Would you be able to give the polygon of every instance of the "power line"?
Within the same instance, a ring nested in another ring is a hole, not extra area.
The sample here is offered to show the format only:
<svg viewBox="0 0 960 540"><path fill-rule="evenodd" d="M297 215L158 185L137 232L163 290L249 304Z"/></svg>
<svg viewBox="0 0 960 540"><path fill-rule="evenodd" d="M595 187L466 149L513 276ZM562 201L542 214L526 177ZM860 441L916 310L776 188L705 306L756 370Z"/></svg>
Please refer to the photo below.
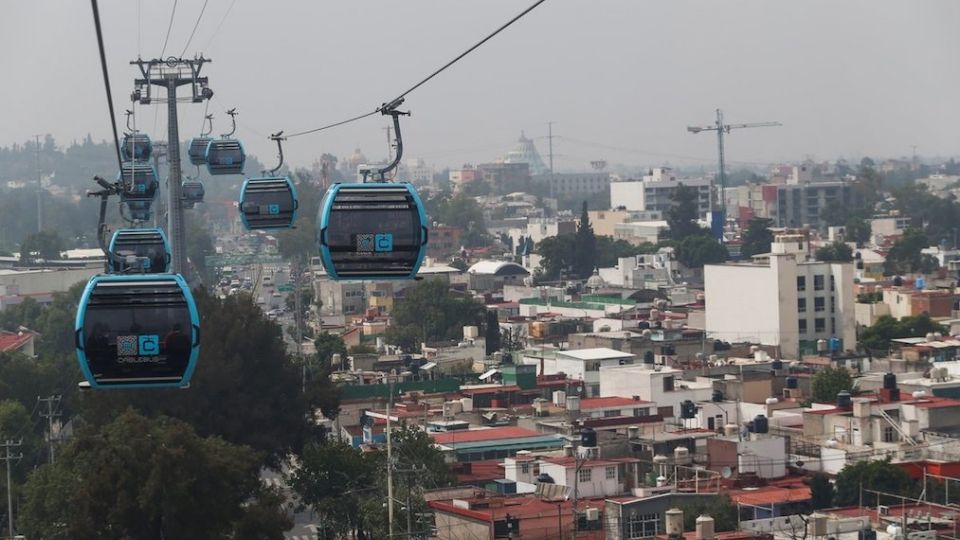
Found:
<svg viewBox="0 0 960 540"><path fill-rule="evenodd" d="M450 67L523 17L541 4L547 0L537 0L536 2L489 34L481 40L450 61L445 64L389 102L384 104L372 111L341 121L316 128L287 135L287 139L321 131L356 121L373 115L383 111L389 107L398 105L406 96Z"/></svg>
<svg viewBox="0 0 960 540"><path fill-rule="evenodd" d="M180 56L182 58L185 54L194 36L202 18L208 3L208 0L204 0L202 8L189 37L185 46Z"/></svg>
<svg viewBox="0 0 960 540"><path fill-rule="evenodd" d="M166 34L161 52L159 57L162 58L165 52L171 32L177 6L178 0L174 0L174 2L168 26L168 29Z"/></svg>
<svg viewBox="0 0 960 540"><path fill-rule="evenodd" d="M113 134L118 165L122 170L122 161L114 108L112 100L112 96L106 59L101 25L97 0L91 0L92 9L96 31L102 71L111 122L111 126Z"/></svg>
<svg viewBox="0 0 960 540"><path fill-rule="evenodd" d="M232 0L228 8L224 14L215 30L205 45L204 50L208 50L213 42L234 6L237 0Z"/></svg>

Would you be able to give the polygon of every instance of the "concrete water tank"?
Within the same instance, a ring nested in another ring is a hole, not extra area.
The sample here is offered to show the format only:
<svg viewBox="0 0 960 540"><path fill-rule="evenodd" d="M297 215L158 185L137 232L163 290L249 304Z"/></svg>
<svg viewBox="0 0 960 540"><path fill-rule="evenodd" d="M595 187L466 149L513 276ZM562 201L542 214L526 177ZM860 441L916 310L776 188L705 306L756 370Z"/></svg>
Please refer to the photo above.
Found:
<svg viewBox="0 0 960 540"><path fill-rule="evenodd" d="M666 533L671 536L682 536L684 531L683 522L683 511L677 508L671 508L665 512Z"/></svg>
<svg viewBox="0 0 960 540"><path fill-rule="evenodd" d="M701 515L696 520L696 540L713 540L715 536L714 529L714 520L711 516Z"/></svg>

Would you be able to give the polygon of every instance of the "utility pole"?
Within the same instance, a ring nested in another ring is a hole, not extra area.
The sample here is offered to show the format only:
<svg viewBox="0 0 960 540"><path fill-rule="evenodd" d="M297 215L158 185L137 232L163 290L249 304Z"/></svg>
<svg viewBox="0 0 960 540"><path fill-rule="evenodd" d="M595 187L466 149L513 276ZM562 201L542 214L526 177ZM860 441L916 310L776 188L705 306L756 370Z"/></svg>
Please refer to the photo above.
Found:
<svg viewBox="0 0 960 540"><path fill-rule="evenodd" d="M389 376L389 393L386 411L387 418L386 423L387 461L388 517L388 528L389 538L393 538L394 534L394 509L392 471L393 467L392 454L391 409L393 400L394 382L393 374Z"/></svg>
<svg viewBox="0 0 960 540"><path fill-rule="evenodd" d="M552 129L553 121L548 121L548 149L549 159L550 181L550 197L554 198L554 186L555 180L554 176L553 145L553 140Z"/></svg>
<svg viewBox="0 0 960 540"><path fill-rule="evenodd" d="M137 65L143 77L135 80L135 89L131 97L142 104L150 104L155 101L166 102L168 109L168 136L167 145L169 172L168 179L167 218L167 232L171 245L171 273L183 274L186 258L186 250L183 208L181 202L182 177L178 131L177 88L186 85L191 86L191 97L185 98L194 104L213 97L213 92L207 85L207 77L199 77L203 64L212 61L201 57L194 59L174 58L130 61L131 65ZM154 97L152 93L152 86L160 86L166 89L166 99Z"/></svg>
<svg viewBox="0 0 960 540"><path fill-rule="evenodd" d="M48 442L49 464L53 464L55 460L53 426L54 418L58 418L63 414L58 410L63 396L57 395L52 395L46 398L37 397L37 403L46 403L46 414L42 410L39 414L42 418L46 418L48 423L48 432L47 436Z"/></svg>
<svg viewBox="0 0 960 540"><path fill-rule="evenodd" d="M40 150L39 133L35 137L36 170L37 178L37 232L39 233L43 231L42 216L42 192L43 194L42 181L40 167Z"/></svg>
<svg viewBox="0 0 960 540"><path fill-rule="evenodd" d="M11 473L12 460L21 460L24 454L20 453L15 455L11 454L11 447L18 447L22 445L22 438L16 442L9 439L0 445L4 447L4 455L0 456L6 463L6 476L7 492L8 514L8 534L10 540L14 539L14 524L12 494Z"/></svg>
<svg viewBox="0 0 960 540"><path fill-rule="evenodd" d="M725 210L724 189L726 185L724 135L729 134L732 129L782 126L780 122L762 122L738 124L725 124L722 111L719 107L716 111L716 121L714 125L698 126L688 126L687 131L695 134L705 131L716 131L718 139L719 166L718 173L719 190L718 211L714 213L713 196L710 197L711 227L718 240L723 241L723 230L725 223Z"/></svg>

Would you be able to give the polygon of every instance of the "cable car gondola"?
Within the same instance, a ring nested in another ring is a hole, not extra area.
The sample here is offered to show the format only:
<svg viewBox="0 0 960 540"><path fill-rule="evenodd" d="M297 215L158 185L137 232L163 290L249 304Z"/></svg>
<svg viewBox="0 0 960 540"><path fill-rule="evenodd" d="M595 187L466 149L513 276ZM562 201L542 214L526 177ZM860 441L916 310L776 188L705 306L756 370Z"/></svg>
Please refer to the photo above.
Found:
<svg viewBox="0 0 960 540"><path fill-rule="evenodd" d="M191 164L199 166L206 164L206 155L209 144L213 139L205 136L201 136L190 139L188 143L188 154Z"/></svg>
<svg viewBox="0 0 960 540"><path fill-rule="evenodd" d="M234 108L226 112L231 116L233 128L229 133L222 134L220 139L210 140L205 153L205 159L209 174L214 175L242 174L245 161L245 154L242 144L237 140L229 137L236 131L235 117L237 113Z"/></svg>
<svg viewBox="0 0 960 540"><path fill-rule="evenodd" d="M152 152L152 143L150 138L146 133L132 132L124 135L121 147L121 153L123 161L135 161L142 162L150 160Z"/></svg>
<svg viewBox="0 0 960 540"><path fill-rule="evenodd" d="M246 179L241 190L239 206L241 219L248 230L261 229L275 229L291 227L296 218L297 210L299 204L295 187L288 177L265 177Z"/></svg>
<svg viewBox="0 0 960 540"><path fill-rule="evenodd" d="M182 183L181 195L184 208L193 208L196 203L203 203L205 192L203 182L196 180L189 180Z"/></svg>
<svg viewBox="0 0 960 540"><path fill-rule="evenodd" d="M187 387L195 368L199 351L199 316L192 296L184 278L175 274L144 274L140 275L97 275L89 281L80 300L75 325L76 351L81 370L92 388Z"/></svg>
<svg viewBox="0 0 960 540"><path fill-rule="evenodd" d="M124 162L122 166L120 173L118 173L118 180L122 187L121 201L133 200L143 201L144 200L151 201L155 198L157 190L159 186L158 177L156 170L151 164L142 162Z"/></svg>
<svg viewBox="0 0 960 540"><path fill-rule="evenodd" d="M317 238L323 264L329 276L334 279L414 279L425 254L428 235L427 221L422 202L415 188L410 183L352 183L348 184L336 184L329 189L319 208Z"/></svg>
<svg viewBox="0 0 960 540"><path fill-rule="evenodd" d="M108 273L117 274L138 272L145 273L163 273L168 271L171 256L169 244L163 230L158 228L124 228L115 231L109 245Z"/></svg>
<svg viewBox="0 0 960 540"><path fill-rule="evenodd" d="M131 220L145 222L150 220L152 216L152 201L146 200L132 200L123 202L127 207L127 218Z"/></svg>

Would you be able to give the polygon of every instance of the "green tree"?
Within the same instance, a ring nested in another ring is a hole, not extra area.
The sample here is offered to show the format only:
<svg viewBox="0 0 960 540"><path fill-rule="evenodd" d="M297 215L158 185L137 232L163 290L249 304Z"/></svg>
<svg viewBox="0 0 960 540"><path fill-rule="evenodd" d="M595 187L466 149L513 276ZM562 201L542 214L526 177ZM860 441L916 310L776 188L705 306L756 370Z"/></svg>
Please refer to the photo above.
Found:
<svg viewBox="0 0 960 540"><path fill-rule="evenodd" d="M222 300L197 290L194 294L201 315L201 346L197 367L188 389L156 389L90 393L83 401L84 419L100 424L107 423L131 405L149 416L168 416L187 421L203 436L218 436L232 443L246 445L263 452L268 463L274 464L300 449L307 438L318 433L312 412L318 408L329 417L335 416L339 407L339 392L322 371L309 381L306 394L301 393L301 367L287 354L279 326L268 320L247 294L232 295Z"/></svg>
<svg viewBox="0 0 960 540"><path fill-rule="evenodd" d="M460 297L453 294L444 282L433 280L425 280L405 289L404 296L394 305L392 324L387 333L387 338L391 343L417 346L422 342L433 342L445 340L459 340L462 335L462 326L481 326L484 319L485 306L469 297ZM413 348L404 346L407 351Z"/></svg>
<svg viewBox="0 0 960 540"><path fill-rule="evenodd" d="M206 264L206 257L215 254L214 240L202 217L190 212L185 212L186 230L186 253L193 271L206 283L212 283L212 277Z"/></svg>
<svg viewBox="0 0 960 540"><path fill-rule="evenodd" d="M347 354L347 348L343 340L340 336L324 332L317 336L314 342L316 353L316 357L318 365L327 366L331 365L334 354L340 354L343 359Z"/></svg>
<svg viewBox="0 0 960 540"><path fill-rule="evenodd" d="M849 372L845 367L831 365L818 371L814 376L812 382L812 400L819 403L832 403L836 401L836 397L839 392L852 390L853 382Z"/></svg>
<svg viewBox="0 0 960 540"><path fill-rule="evenodd" d="M931 333L945 333L946 329L941 325L935 322L926 313L916 316L908 316L898 320L888 315L880 316L874 324L861 330L859 342L862 347L873 354L886 354L890 346L890 340L899 338L916 337L921 337Z"/></svg>
<svg viewBox="0 0 960 540"><path fill-rule="evenodd" d="M570 277L574 269L574 259L576 247L576 236L571 234L565 234L545 238L539 242L536 248L538 253L542 258L540 264L540 278L547 280L557 280L563 277Z"/></svg>
<svg viewBox="0 0 960 540"><path fill-rule="evenodd" d="M680 241L689 236L702 234L702 229L697 222L699 215L698 194L696 189L680 183L674 191L671 198L671 205L667 212L666 219L669 229L667 233L669 239Z"/></svg>
<svg viewBox="0 0 960 540"><path fill-rule="evenodd" d="M581 215L576 234L575 245L576 256L573 260L574 272L582 279L588 278L592 275L596 261L597 250L595 234L589 220L588 207L586 201L584 201L581 210Z"/></svg>
<svg viewBox="0 0 960 540"><path fill-rule="evenodd" d="M261 463L256 453L248 448L230 444L220 439L199 437L186 423L167 418L150 419L128 410L114 421L98 430L83 429L60 454L55 465L45 465L33 474L26 486L27 499L20 516L21 527L29 538L68 539L184 538L191 539L232 537L239 525L261 531L259 538L282 540L283 532L293 525L284 515L278 497L264 498L265 489L259 479ZM251 526L251 507L269 528Z"/></svg>
<svg viewBox="0 0 960 540"><path fill-rule="evenodd" d="M702 497L698 501L684 505L680 508L684 511L684 530L694 530L696 526L696 519L701 515L707 515L714 518L714 527L716 532L735 531L738 527L738 520L737 507L727 495L720 496Z"/></svg>
<svg viewBox="0 0 960 540"><path fill-rule="evenodd" d="M500 339L501 335L496 310L490 310L486 312L485 329L485 354L488 356L500 350L501 346Z"/></svg>
<svg viewBox="0 0 960 540"><path fill-rule="evenodd" d="M856 216L851 216L844 222L846 237L849 240L855 242L858 247L861 247L871 240L872 229L870 223L867 219Z"/></svg>
<svg viewBox="0 0 960 540"><path fill-rule="evenodd" d="M706 235L701 234L686 237L677 245L676 256L678 261L688 268L701 268L706 264L718 264L726 261L730 257L726 247L715 239Z"/></svg>
<svg viewBox="0 0 960 540"><path fill-rule="evenodd" d="M324 194L319 185L306 170L298 170L295 175L297 179L296 186L299 204L296 220L292 228L286 229L277 234L277 245L280 255L289 260L298 259L302 261L308 261L317 251L315 232L315 222L320 204Z"/></svg>
<svg viewBox="0 0 960 540"><path fill-rule="evenodd" d="M810 477L809 484L811 491L811 505L814 510L833 507L833 503L834 491L828 476L822 473L818 473Z"/></svg>
<svg viewBox="0 0 960 540"><path fill-rule="evenodd" d="M871 502L876 501L880 504L891 504L887 501L900 501L898 494L911 496L917 493L917 483L900 467L889 462L889 458L884 461L861 461L843 468L837 476L835 484L836 490L836 496L834 502L835 506L847 506L858 505L860 500L861 488L865 494L869 490L891 493L893 497L882 497L878 500L875 495L871 495Z"/></svg>
<svg viewBox="0 0 960 540"><path fill-rule="evenodd" d="M771 244L774 239L770 228L773 224L773 220L766 218L754 217L748 223L747 227L742 236L741 256L746 257L750 257L754 255L770 252Z"/></svg>
<svg viewBox="0 0 960 540"><path fill-rule="evenodd" d="M461 241L465 247L478 247L487 245L493 240L486 228L482 210L474 198L461 193L453 197L441 196L429 199L425 204L429 218L442 224L460 228L462 232Z"/></svg>
<svg viewBox="0 0 960 540"><path fill-rule="evenodd" d="M884 270L886 275L896 275L917 272L929 273L937 267L936 259L920 252L931 244L922 229L912 228L904 232L903 236L890 249L884 263Z"/></svg>
<svg viewBox="0 0 960 540"><path fill-rule="evenodd" d="M65 244L61 237L54 230L45 230L40 232L34 233L29 235L22 241L20 249L22 260L26 261L45 260L49 261L62 259L62 253L66 248Z"/></svg>
<svg viewBox="0 0 960 540"><path fill-rule="evenodd" d="M848 245L842 242L834 242L822 246L816 250L815 255L816 259L823 262L852 262L853 258L853 251Z"/></svg>

